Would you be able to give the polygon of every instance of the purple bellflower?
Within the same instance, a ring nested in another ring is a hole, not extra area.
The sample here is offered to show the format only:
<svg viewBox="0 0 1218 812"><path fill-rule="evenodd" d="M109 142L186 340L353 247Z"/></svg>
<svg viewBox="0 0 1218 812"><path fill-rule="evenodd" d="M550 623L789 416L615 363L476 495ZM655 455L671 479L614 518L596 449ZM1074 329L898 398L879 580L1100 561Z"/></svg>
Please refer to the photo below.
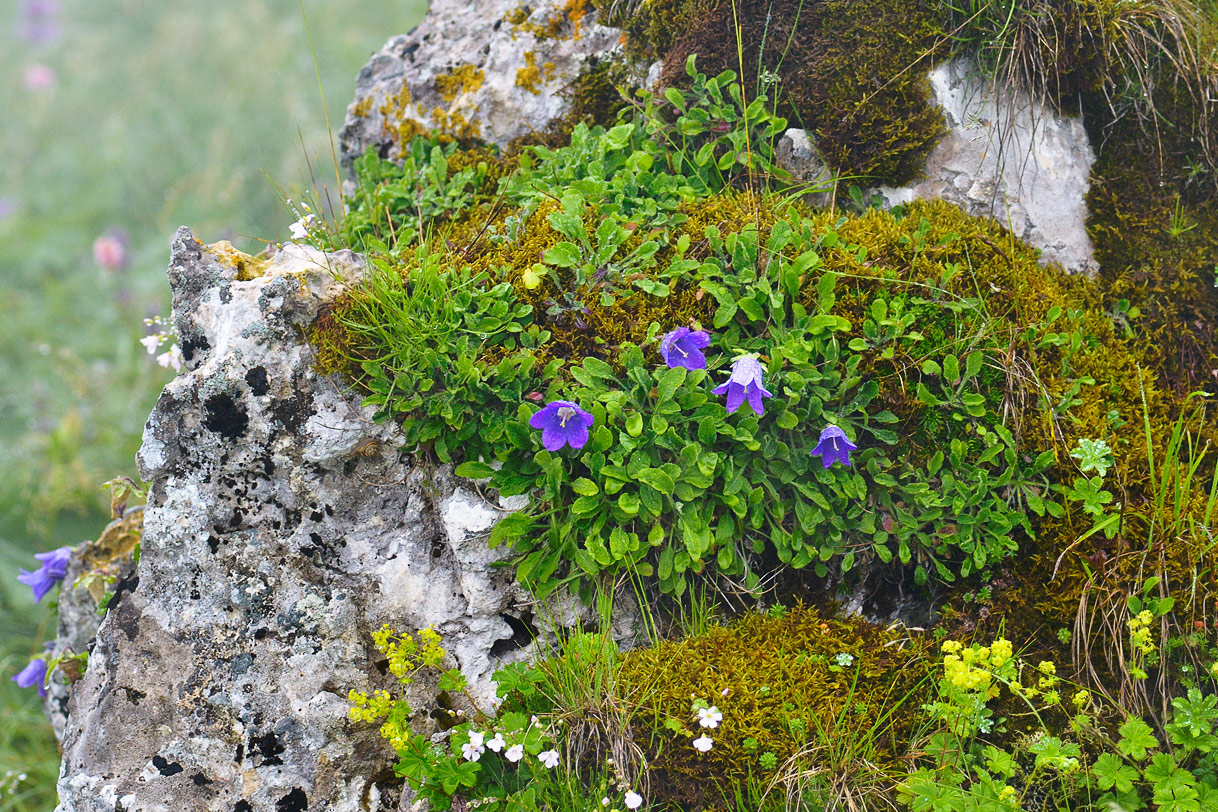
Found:
<svg viewBox="0 0 1218 812"><path fill-rule="evenodd" d="M817 445L811 453L822 457L823 466L826 470L835 462L840 462L847 467L851 466L849 455L850 451L854 450L858 447L849 440L844 431L837 426L829 425L822 431Z"/></svg>
<svg viewBox="0 0 1218 812"><path fill-rule="evenodd" d="M34 596L35 602L39 602L46 593L56 584L63 580L66 574L67 567L73 548L65 546L49 552L35 554L35 558L42 562L41 568L32 572L22 569L17 577L18 581L31 587Z"/></svg>
<svg viewBox="0 0 1218 812"><path fill-rule="evenodd" d="M46 696L45 682L47 670L46 658L40 657L30 661L27 666L11 679L23 688L37 687L40 696Z"/></svg>
<svg viewBox="0 0 1218 812"><path fill-rule="evenodd" d="M687 327L679 327L667 333L662 338L659 351L666 365L671 368L682 367L690 370L705 369L707 365L705 356L701 351L710 344L709 334L703 331L692 331Z"/></svg>
<svg viewBox="0 0 1218 812"><path fill-rule="evenodd" d="M753 410L758 416L762 416L764 412L762 397L771 397L772 393L765 389L763 383L763 369L755 354L736 357L728 381L713 390L714 394L727 394L727 407L729 414L734 413L746 399Z"/></svg>
<svg viewBox="0 0 1218 812"><path fill-rule="evenodd" d="M564 400L557 400L549 403L530 418L530 426L542 430L542 444L550 452L559 450L565 445L569 445L574 449L582 449L588 441L590 429L594 423L594 417L573 402Z"/></svg>

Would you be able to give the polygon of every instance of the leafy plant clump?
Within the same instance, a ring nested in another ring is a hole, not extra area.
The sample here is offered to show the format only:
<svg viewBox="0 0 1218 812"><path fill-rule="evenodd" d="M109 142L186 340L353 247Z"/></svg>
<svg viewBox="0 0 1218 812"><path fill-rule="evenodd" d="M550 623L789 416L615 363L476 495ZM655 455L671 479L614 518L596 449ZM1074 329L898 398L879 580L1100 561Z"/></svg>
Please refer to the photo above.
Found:
<svg viewBox="0 0 1218 812"><path fill-rule="evenodd" d="M530 494L530 506L498 524L490 543L509 543L518 554L518 577L543 596L564 583L588 589L602 576L635 569L675 595L708 567L753 589L760 569L779 563L828 575L874 560L908 565L920 583L975 573L1011 554L1031 531L1023 506L1044 513L1051 455L1027 455L999 415L1011 328L972 293L976 246L948 229L933 229L934 207L905 216L867 215L858 237L842 238L852 220L809 211L796 202L729 190L773 173L768 143L781 128L759 99L746 105L730 73L708 80L689 59L695 90L667 92L668 118L648 96L634 119L607 130L576 127L569 147L532 149L519 156L519 171L504 178L481 223L470 218L409 248L369 237L374 269L366 289L353 291L331 317L341 326L370 403L402 421L408 444L460 462L458 474L486 480L503 495ZM403 183L425 186L461 177L442 166L455 154L437 146L411 146L419 159L396 171L365 176L357 200L389 199ZM566 451L543 448L531 423L544 402L576 403L593 418L586 444ZM771 397L762 410L729 410L712 391L737 357L758 357ZM668 367L656 356L662 336L681 326L708 331L707 369ZM827 467L812 452L830 424L860 446L849 467ZM387 201L383 233L418 221L419 204L399 210ZM370 220L356 218L352 237L367 234ZM411 201L440 200L439 193L419 193Z"/></svg>

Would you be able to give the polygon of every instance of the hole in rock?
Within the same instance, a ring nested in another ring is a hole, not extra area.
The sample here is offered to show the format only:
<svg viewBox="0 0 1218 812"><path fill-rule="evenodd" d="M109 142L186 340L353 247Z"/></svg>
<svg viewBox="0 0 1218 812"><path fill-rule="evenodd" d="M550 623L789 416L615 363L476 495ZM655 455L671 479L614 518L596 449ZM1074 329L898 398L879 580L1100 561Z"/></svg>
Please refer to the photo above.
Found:
<svg viewBox="0 0 1218 812"><path fill-rule="evenodd" d="M155 755L152 760L152 764L162 776L171 776L183 772L183 768L179 763L173 762L169 762L160 755Z"/></svg>
<svg viewBox="0 0 1218 812"><path fill-rule="evenodd" d="M499 639L493 643L490 652L490 657L501 657L509 652L523 648L531 643L537 635L537 628L531 623L532 617L531 613L527 613L523 619L502 613L498 616L509 626L512 632L511 637Z"/></svg>
<svg viewBox="0 0 1218 812"><path fill-rule="evenodd" d="M277 812L306 812L308 804L307 795L299 788L295 788L276 803L276 808Z"/></svg>

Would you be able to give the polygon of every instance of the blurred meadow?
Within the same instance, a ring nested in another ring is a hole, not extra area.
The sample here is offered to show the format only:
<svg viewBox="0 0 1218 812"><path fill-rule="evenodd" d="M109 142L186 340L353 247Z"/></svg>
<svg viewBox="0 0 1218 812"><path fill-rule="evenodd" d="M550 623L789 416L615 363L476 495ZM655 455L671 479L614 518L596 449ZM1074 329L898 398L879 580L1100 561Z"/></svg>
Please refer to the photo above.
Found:
<svg viewBox="0 0 1218 812"><path fill-rule="evenodd" d="M0 627L0 810L50 810L55 805L56 745L32 689L19 689L10 679L53 633L52 594L35 606L30 589L16 582L17 568L35 569L32 554L97 536L108 519L108 499L98 486L117 475L135 475L134 457L145 418L170 375L138 342L148 331L143 319L168 314L170 297L165 277L169 242L179 224L189 225L204 243L229 238L238 248L255 254L268 241L287 240L290 215L276 187L295 200L310 183L306 154L320 182L333 187L334 169L314 63L316 56L331 127L337 135L360 66L392 35L406 32L423 17L426 1L304 0L313 49L299 0L9 0L0 9L0 347Z"/></svg>

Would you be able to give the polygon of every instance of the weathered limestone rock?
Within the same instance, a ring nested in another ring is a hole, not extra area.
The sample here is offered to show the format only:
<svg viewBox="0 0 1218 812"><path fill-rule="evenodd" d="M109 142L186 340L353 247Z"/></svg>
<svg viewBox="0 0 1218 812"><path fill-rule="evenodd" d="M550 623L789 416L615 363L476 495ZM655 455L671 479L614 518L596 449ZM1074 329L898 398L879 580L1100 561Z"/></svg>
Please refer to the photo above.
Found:
<svg viewBox="0 0 1218 812"><path fill-rule="evenodd" d="M265 812L393 809L401 788L388 769L394 757L372 727L346 721L347 691L390 687L368 635L385 622L399 629L436 628L478 697L491 696L493 669L525 654L533 619L531 601L485 543L485 534L504 511L441 468L433 469L401 450L395 425L373 423L359 396L314 373L301 329L316 317L320 304L363 271L358 256L288 245L268 261L253 260L223 244L203 246L184 228L174 240L169 274L186 369L166 387L147 424L139 460L142 478L153 483L145 515L141 563L121 584L97 635L87 672L68 696L59 811L210 810ZM64 628L61 644L79 645L92 629ZM435 700L435 685L419 683L418 707Z"/></svg>
<svg viewBox="0 0 1218 812"><path fill-rule="evenodd" d="M775 152L777 165L791 174L793 182L806 188L814 205L824 205L832 192L835 182L832 171L826 163L808 133L804 129L792 128L787 130L779 140Z"/></svg>
<svg viewBox="0 0 1218 812"><path fill-rule="evenodd" d="M950 130L929 156L924 180L900 189L883 188L879 190L890 206L918 198L940 198L956 204L974 216L990 216L1007 226L1017 237L1042 250L1044 260L1058 262L1069 272L1092 273L1098 268L1085 226L1088 213L1085 202L1094 155L1081 119L1063 116L1023 92L997 91L963 59L936 66L929 78L936 97L944 112Z"/></svg>
<svg viewBox="0 0 1218 812"><path fill-rule="evenodd" d="M385 157L398 157L400 145L425 128L464 138L474 138L504 146L519 136L542 130L565 112L567 102L562 93L584 69L619 52L619 30L598 24L598 12L563 0L541 0L525 5L516 0L432 0L426 20L409 34L392 38L358 74L355 96L339 139L344 166L373 146Z"/></svg>

